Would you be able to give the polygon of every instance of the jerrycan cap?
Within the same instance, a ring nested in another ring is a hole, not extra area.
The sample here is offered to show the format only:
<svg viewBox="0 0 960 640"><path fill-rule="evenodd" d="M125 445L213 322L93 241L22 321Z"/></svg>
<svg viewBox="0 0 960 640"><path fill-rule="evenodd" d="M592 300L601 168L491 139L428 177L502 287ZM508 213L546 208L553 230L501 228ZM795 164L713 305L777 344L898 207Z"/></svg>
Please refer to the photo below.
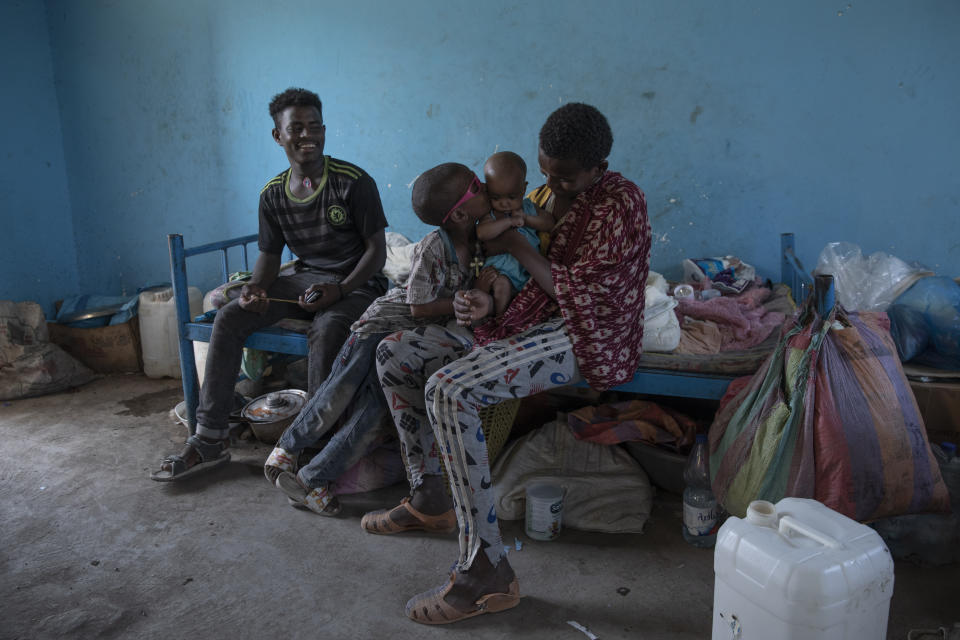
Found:
<svg viewBox="0 0 960 640"><path fill-rule="evenodd" d="M754 500L748 506L746 516L746 520L752 524L759 526L765 526L773 528L777 528L778 524L778 518L776 505L768 501L762 500Z"/></svg>

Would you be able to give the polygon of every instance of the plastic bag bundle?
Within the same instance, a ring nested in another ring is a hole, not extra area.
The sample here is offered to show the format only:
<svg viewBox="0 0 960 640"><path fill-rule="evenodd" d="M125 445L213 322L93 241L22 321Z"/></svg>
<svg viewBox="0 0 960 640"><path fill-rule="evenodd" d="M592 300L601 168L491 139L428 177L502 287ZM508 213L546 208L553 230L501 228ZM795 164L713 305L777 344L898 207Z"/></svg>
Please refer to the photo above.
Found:
<svg viewBox="0 0 960 640"><path fill-rule="evenodd" d="M927 277L918 281L894 301L888 311L891 322L891 331L901 360L943 369L960 369L960 284L947 277Z"/></svg>
<svg viewBox="0 0 960 640"><path fill-rule="evenodd" d="M945 511L950 499L929 445L923 422L896 353L885 313L847 313L838 305L824 320L808 305L784 324L777 348L752 378L725 397L710 429L712 487L718 499L729 512L742 518L750 501L760 499L776 502L785 497L813 498L859 522L900 514Z"/></svg>
<svg viewBox="0 0 960 640"><path fill-rule="evenodd" d="M742 261L734 255L722 257L687 259L683 261L682 266L684 274L684 281L693 284L702 284L707 280L711 281L713 287L726 293L740 294L753 283L756 277L756 272L753 266Z"/></svg>
<svg viewBox="0 0 960 640"><path fill-rule="evenodd" d="M393 283L401 284L405 282L409 275L416 245L400 233L393 232L386 232L386 260L382 270L385 276Z"/></svg>
<svg viewBox="0 0 960 640"><path fill-rule="evenodd" d="M682 334L679 321L673 310L677 305L676 299L662 292L654 286L647 285L645 293L644 326L643 347L646 352L670 352L678 347Z"/></svg>
<svg viewBox="0 0 960 640"><path fill-rule="evenodd" d="M846 242L834 242L826 245L820 255L814 275L833 275L837 298L846 310L885 311L894 300L920 278L931 275L931 271L911 265L896 257L882 252L876 252L865 258L859 246Z"/></svg>

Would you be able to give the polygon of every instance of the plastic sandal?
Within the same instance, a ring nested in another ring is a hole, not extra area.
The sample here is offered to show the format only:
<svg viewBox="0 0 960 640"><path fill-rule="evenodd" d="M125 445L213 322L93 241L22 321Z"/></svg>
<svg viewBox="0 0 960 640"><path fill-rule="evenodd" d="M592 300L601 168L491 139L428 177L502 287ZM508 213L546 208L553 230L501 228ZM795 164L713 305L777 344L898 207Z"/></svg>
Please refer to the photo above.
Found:
<svg viewBox="0 0 960 640"><path fill-rule="evenodd" d="M334 516L339 514L341 507L339 500L326 487L310 489L301 485L294 473L284 471L277 477L276 486L286 494L292 506L303 509L304 508L322 516Z"/></svg>
<svg viewBox="0 0 960 640"><path fill-rule="evenodd" d="M518 605L521 597L519 593L519 586L516 578L511 582L507 593L497 593L484 595L475 602L476 609L469 612L462 612L445 601L444 597L453 588L456 573L452 573L450 579L446 584L415 596L408 601L405 611L407 616L413 621L423 624L447 624L484 614L505 611Z"/></svg>
<svg viewBox="0 0 960 640"><path fill-rule="evenodd" d="M275 447L267 459L264 466L264 475L270 484L276 486L277 479L282 472L296 473L296 468L297 456L288 452L280 447Z"/></svg>
<svg viewBox="0 0 960 640"><path fill-rule="evenodd" d="M226 449L225 442L211 443L205 442L195 435L191 435L186 441L186 445L192 447L197 453L199 460L192 466L188 468L183 456L175 454L165 457L162 461L160 470L151 473L150 478L155 481L162 482L168 482L180 480L205 470L214 468L230 461L230 454ZM164 469L165 464L170 468Z"/></svg>
<svg viewBox="0 0 960 640"><path fill-rule="evenodd" d="M409 497L405 497L398 506L388 510L381 510L365 514L361 521L361 527L369 533L386 535L409 531L415 531L420 530L430 532L451 533L457 529L457 520L453 509L439 515L431 516L422 513L411 506ZM402 507L419 522L415 524L400 525L389 516L393 511Z"/></svg>

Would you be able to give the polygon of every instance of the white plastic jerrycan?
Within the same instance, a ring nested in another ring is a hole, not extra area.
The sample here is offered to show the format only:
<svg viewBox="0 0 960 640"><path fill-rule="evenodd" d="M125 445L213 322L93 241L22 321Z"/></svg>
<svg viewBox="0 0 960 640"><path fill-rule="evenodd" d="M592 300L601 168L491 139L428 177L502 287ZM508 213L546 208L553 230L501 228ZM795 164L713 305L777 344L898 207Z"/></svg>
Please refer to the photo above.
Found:
<svg viewBox="0 0 960 640"><path fill-rule="evenodd" d="M885 640L894 579L893 560L883 541L875 531L813 500L786 497L775 505L764 500L750 503L745 519L730 517L719 530L714 555L715 581L712 640Z"/></svg>

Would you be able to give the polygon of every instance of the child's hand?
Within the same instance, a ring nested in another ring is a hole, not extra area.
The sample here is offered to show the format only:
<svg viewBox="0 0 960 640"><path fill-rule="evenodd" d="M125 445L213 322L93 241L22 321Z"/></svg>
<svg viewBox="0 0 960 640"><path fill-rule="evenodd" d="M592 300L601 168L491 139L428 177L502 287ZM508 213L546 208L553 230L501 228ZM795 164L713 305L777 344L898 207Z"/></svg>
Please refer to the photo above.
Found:
<svg viewBox="0 0 960 640"><path fill-rule="evenodd" d="M487 257L504 253L511 253L528 244L521 233L514 233L504 232L494 238L483 241L484 252Z"/></svg>
<svg viewBox="0 0 960 640"><path fill-rule="evenodd" d="M455 294L453 304L457 322L461 326L471 326L487 317L493 311L493 300L490 295L477 289L472 289L468 291L459 291Z"/></svg>
<svg viewBox="0 0 960 640"><path fill-rule="evenodd" d="M522 211L515 211L510 214L511 223L513 227L517 228L525 226L526 221L526 217Z"/></svg>
<svg viewBox="0 0 960 640"><path fill-rule="evenodd" d="M495 267L487 266L482 269L479 276L475 281L476 288L489 293L491 290L494 280L498 277L499 273Z"/></svg>

